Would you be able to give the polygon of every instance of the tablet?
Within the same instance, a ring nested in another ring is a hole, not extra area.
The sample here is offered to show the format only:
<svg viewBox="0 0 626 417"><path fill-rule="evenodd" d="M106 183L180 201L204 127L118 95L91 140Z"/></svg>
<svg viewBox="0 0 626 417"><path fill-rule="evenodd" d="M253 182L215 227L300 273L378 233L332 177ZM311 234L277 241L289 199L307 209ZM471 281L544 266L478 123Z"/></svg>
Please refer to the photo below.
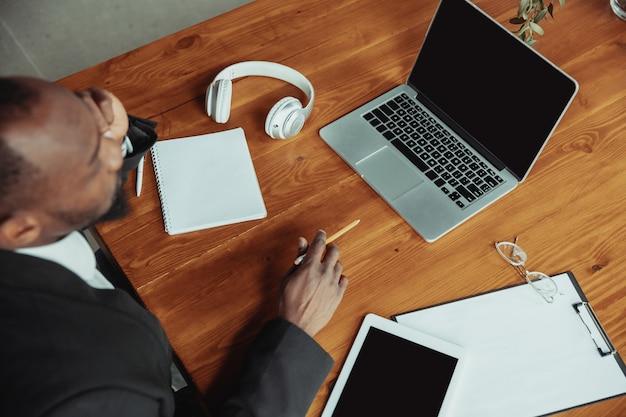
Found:
<svg viewBox="0 0 626 417"><path fill-rule="evenodd" d="M334 417L401 416L418 415L422 417L436 417L449 416L454 400L454 392L458 385L465 358L463 349L456 345L399 324L394 321L369 313L364 319L323 411L322 417Z"/></svg>

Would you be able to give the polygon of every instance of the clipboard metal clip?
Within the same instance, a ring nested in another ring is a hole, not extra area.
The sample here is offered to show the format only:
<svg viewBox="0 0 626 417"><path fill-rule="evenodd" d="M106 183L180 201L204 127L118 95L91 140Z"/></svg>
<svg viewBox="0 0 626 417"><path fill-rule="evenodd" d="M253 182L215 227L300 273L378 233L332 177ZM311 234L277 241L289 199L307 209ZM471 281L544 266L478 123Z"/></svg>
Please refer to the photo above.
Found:
<svg viewBox="0 0 626 417"><path fill-rule="evenodd" d="M617 352L605 331L591 306L588 302L584 301L576 304L574 304L574 308L577 312L583 323L589 332L591 337L598 349L601 356L615 355Z"/></svg>

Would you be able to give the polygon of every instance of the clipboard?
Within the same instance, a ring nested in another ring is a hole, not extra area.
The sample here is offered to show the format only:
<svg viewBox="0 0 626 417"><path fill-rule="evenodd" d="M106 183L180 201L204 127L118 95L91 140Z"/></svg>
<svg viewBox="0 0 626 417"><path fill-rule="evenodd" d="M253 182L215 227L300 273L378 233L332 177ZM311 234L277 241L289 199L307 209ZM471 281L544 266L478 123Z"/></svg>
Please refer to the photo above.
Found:
<svg viewBox="0 0 626 417"><path fill-rule="evenodd" d="M454 399L456 415L460 417L480 416L484 417L499 416L516 417L543 416L626 394L626 366L605 332L573 274L569 271L552 277L560 290L553 303L546 303L526 283L435 306L391 316L397 322L466 348L467 360L462 381Z"/></svg>

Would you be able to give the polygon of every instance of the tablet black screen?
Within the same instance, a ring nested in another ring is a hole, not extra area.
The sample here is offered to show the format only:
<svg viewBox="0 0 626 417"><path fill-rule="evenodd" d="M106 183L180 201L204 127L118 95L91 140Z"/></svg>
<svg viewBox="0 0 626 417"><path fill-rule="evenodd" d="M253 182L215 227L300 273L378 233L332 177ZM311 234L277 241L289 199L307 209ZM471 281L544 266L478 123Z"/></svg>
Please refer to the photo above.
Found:
<svg viewBox="0 0 626 417"><path fill-rule="evenodd" d="M437 417L457 363L457 359L399 337L374 328L370 328L333 413L333 417L401 416L418 415L422 417Z"/></svg>

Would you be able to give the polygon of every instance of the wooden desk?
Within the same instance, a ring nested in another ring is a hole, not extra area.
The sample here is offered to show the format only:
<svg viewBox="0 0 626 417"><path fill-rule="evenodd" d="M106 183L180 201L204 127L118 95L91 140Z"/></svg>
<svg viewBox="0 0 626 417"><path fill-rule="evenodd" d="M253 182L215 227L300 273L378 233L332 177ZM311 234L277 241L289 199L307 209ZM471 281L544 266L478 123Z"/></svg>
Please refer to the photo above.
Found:
<svg viewBox="0 0 626 417"><path fill-rule="evenodd" d="M210 405L217 402L231 386L243 354L263 322L273 317L281 277L293 260L298 235L310 238L319 227L331 233L359 217L362 224L338 241L350 285L343 301L328 327L316 338L337 362L314 402L308 416L318 416L364 315L370 311L385 316L521 282L519 276L498 257L492 242L517 237L529 255L528 267L551 274L573 270L619 351L626 355L626 303L622 298L626 291L626 217L624 213L626 178L626 97L626 24L613 15L608 0L570 1L555 10L556 20L544 23L546 33L535 48L578 80L581 90L523 186L433 244L424 242L317 136L320 127L406 79L437 4L437 0L397 1L391 3L369 0L298 2L258 0L250 4L63 79L61 83L72 89L100 86L117 93L132 114L157 120L160 140L244 127L269 214L266 219L171 237L164 232L152 165L146 164L142 197L131 199L133 212L127 219L97 227L98 236L126 274L149 309L159 317L189 374ZM301 135L289 141L270 140L262 130L267 111L279 98L289 95L304 98L297 90L278 81L256 77L235 82L232 117L226 125L215 124L204 112L204 95L207 85L223 67L244 60L270 60L292 66L309 77L316 89L315 108ZM563 416L624 416L626 396L567 412ZM505 25L517 6L516 0L479 0L477 4ZM520 92L532 95L531 85L520 85ZM134 176L125 186L133 193Z"/></svg>

